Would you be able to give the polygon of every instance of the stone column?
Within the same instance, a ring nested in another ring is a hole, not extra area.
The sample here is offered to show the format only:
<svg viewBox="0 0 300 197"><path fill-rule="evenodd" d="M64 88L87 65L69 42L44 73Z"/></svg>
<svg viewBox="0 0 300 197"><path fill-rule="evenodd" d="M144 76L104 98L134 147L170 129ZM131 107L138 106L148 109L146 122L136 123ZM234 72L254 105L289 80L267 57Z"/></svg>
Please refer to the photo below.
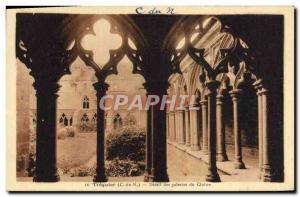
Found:
<svg viewBox="0 0 300 197"><path fill-rule="evenodd" d="M189 115L189 111L188 106L185 110L185 137L186 135L185 144L186 146L190 146L191 145L190 132L190 122Z"/></svg>
<svg viewBox="0 0 300 197"><path fill-rule="evenodd" d="M206 81L206 85L208 89L207 103L208 105L208 123L207 127L208 137L208 173L206 177L206 181L213 182L220 182L220 178L218 172L217 173L216 158L216 90L219 86L219 82L215 81L216 80Z"/></svg>
<svg viewBox="0 0 300 197"><path fill-rule="evenodd" d="M258 175L261 180L262 176L261 178L262 173L263 169L262 170L263 156L263 143L262 138L263 140L262 122L262 97L260 91L261 86L260 81L256 81L253 85L254 85L256 90L257 90L258 108L258 140L259 158L259 175Z"/></svg>
<svg viewBox="0 0 300 197"><path fill-rule="evenodd" d="M262 174L263 168L262 169L263 160L263 139L262 122L262 98L260 94L258 96L258 136L259 140L258 138L259 148L259 167L260 173L259 172L259 177L260 179Z"/></svg>
<svg viewBox="0 0 300 197"><path fill-rule="evenodd" d="M171 140L174 141L176 140L175 129L175 115L174 111L170 111L170 123L169 127L171 135Z"/></svg>
<svg viewBox="0 0 300 197"><path fill-rule="evenodd" d="M201 104L202 118L202 128L203 140L202 138L203 142L203 146L202 151L205 153L209 152L208 151L208 145L207 128L207 101L205 100L203 100L199 103Z"/></svg>
<svg viewBox="0 0 300 197"><path fill-rule="evenodd" d="M184 110L177 110L178 118L177 122L178 120L177 126L178 124L178 129L179 141L178 141L181 145L185 144L184 135Z"/></svg>
<svg viewBox="0 0 300 197"><path fill-rule="evenodd" d="M258 93L261 94L261 104L262 109L261 113L262 127L262 140L263 148L262 152L263 156L262 165L262 180L266 182L271 182L273 179L272 169L270 163L270 158L269 160L270 154L269 138L268 119L268 104L267 92L268 92L265 88L261 88L263 89Z"/></svg>
<svg viewBox="0 0 300 197"><path fill-rule="evenodd" d="M192 110L194 109L190 110L190 125L191 141L191 149L192 151L196 151L200 150L199 136L198 127L197 114L197 110ZM195 103L192 107L198 107L198 104Z"/></svg>
<svg viewBox="0 0 300 197"><path fill-rule="evenodd" d="M152 124L152 161L151 176L149 176L149 181L158 182L168 182L169 180L167 172L167 154L166 133L166 109L161 110L160 107L162 99L162 98L165 93L154 93L154 95L157 95L160 99L160 103L154 106L153 107L151 119Z"/></svg>
<svg viewBox="0 0 300 197"><path fill-rule="evenodd" d="M150 106L149 110L147 112L147 125L146 142L146 163L145 170L144 181L147 182L153 179L151 176L152 162L152 134L153 116L153 106Z"/></svg>
<svg viewBox="0 0 300 197"><path fill-rule="evenodd" d="M93 84L93 85L96 91L97 101L97 148L96 173L93 180L95 182L106 182L107 180L105 172L105 137L104 118L104 110L100 108L100 99L107 94L106 93L108 86L109 85L104 82L100 81Z"/></svg>
<svg viewBox="0 0 300 197"><path fill-rule="evenodd" d="M43 80L39 81L37 79L34 85L36 90L37 104L37 114L36 137L36 170L35 175L33 181L38 182L54 182L59 181L59 175L57 174L56 159L56 136L57 138L56 129L56 114L58 91L60 86L56 82Z"/></svg>
<svg viewBox="0 0 300 197"><path fill-rule="evenodd" d="M166 114L166 125L167 135L167 139L171 138L170 137L169 126L169 114L170 116L169 111L167 111Z"/></svg>
<svg viewBox="0 0 300 197"><path fill-rule="evenodd" d="M217 143L217 160L220 161L228 161L228 158L226 153L225 134L225 127L223 113L222 109L223 105L223 95L217 95L216 100L216 121Z"/></svg>
<svg viewBox="0 0 300 197"><path fill-rule="evenodd" d="M238 89L230 91L230 94L232 98L233 104L233 110L234 132L235 150L235 164L234 164L236 169L245 169L245 166L242 159L242 149L241 138L240 119L240 115L241 115L239 107L240 100L239 97L241 93L241 90Z"/></svg>
<svg viewBox="0 0 300 197"><path fill-rule="evenodd" d="M178 129L179 131L178 120L178 111L174 111L174 116L175 130L175 142L179 143L179 134Z"/></svg>

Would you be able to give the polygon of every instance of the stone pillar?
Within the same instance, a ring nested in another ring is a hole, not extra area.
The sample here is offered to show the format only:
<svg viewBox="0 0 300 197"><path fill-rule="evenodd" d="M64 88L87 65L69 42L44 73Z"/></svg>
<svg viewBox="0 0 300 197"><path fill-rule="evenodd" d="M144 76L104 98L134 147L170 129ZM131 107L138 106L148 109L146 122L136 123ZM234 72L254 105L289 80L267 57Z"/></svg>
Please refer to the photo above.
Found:
<svg viewBox="0 0 300 197"><path fill-rule="evenodd" d="M170 116L169 111L167 111L166 114L166 125L167 135L167 139L171 138L170 137L169 126L169 114Z"/></svg>
<svg viewBox="0 0 300 197"><path fill-rule="evenodd" d="M258 138L259 144L259 169L260 171L259 178L261 178L263 166L262 167L263 161L263 139L262 122L262 98L260 94L258 96L258 136L259 140Z"/></svg>
<svg viewBox="0 0 300 197"><path fill-rule="evenodd" d="M160 102L156 105L152 107L151 125L152 127L152 161L151 176L149 176L149 181L158 182L168 182L169 180L167 172L167 154L166 133L166 111L165 107L163 110L160 109L162 98L165 93L154 93L154 95L156 95L160 98Z"/></svg>
<svg viewBox="0 0 300 197"><path fill-rule="evenodd" d="M258 108L258 140L259 158L259 175L258 175L261 180L262 176L261 178L262 173L263 169L262 170L263 156L263 139L262 122L262 97L260 91L261 86L260 81L256 81L254 84L256 90L257 90Z"/></svg>
<svg viewBox="0 0 300 197"><path fill-rule="evenodd" d="M228 161L228 158L226 153L225 134L225 127L223 113L223 108L222 110L223 104L223 95L217 95L216 100L216 123L217 141L217 153L216 151L218 161Z"/></svg>
<svg viewBox="0 0 300 197"><path fill-rule="evenodd" d="M104 118L104 110L100 108L100 99L107 94L106 93L108 86L109 85L104 82L100 81L93 84L93 85L96 91L97 101L97 149L96 154L97 152L96 167L96 174L94 177L93 181L96 182L106 182L107 180L105 172L105 137Z"/></svg>
<svg viewBox="0 0 300 197"><path fill-rule="evenodd" d="M147 112L147 125L146 142L146 163L145 170L144 181L147 182L153 179L153 178L149 176L151 176L152 162L152 127L153 121L152 123L153 117L153 106L150 106L149 110Z"/></svg>
<svg viewBox="0 0 300 197"><path fill-rule="evenodd" d="M59 175L57 174L56 161L56 113L57 101L59 86L56 81L51 81L49 82L45 80L40 81L36 80L34 86L36 90L37 104L37 114L36 137L36 170L35 175L33 181L38 182L54 182L59 181Z"/></svg>
<svg viewBox="0 0 300 197"><path fill-rule="evenodd" d="M174 141L176 140L175 127L175 113L174 111L170 111L170 123L169 127L171 135L171 140Z"/></svg>
<svg viewBox="0 0 300 197"><path fill-rule="evenodd" d="M190 110L190 125L191 141L191 149L192 151L196 151L200 150L199 136L198 127L197 114L197 110L192 110L194 109ZM195 103L192 107L198 107L198 104Z"/></svg>
<svg viewBox="0 0 300 197"><path fill-rule="evenodd" d="M178 124L178 129L179 141L178 141L181 145L185 144L184 133L185 132L184 127L184 110L177 110L178 118L177 122L178 120L177 126Z"/></svg>
<svg viewBox="0 0 300 197"><path fill-rule="evenodd" d="M273 179L272 169L270 163L270 158L269 160L270 154L269 138L268 119L268 103L267 93L268 91L264 88L263 87L259 93L260 95L261 93L261 104L262 109L261 113L262 127L262 142L263 146L262 151L263 158L262 163L262 175L261 177L263 181L267 182L271 182Z"/></svg>
<svg viewBox="0 0 300 197"><path fill-rule="evenodd" d="M176 111L174 111L174 121L175 125L174 123L175 127L175 142L179 143L179 134L178 129L179 131L178 122L178 112Z"/></svg>
<svg viewBox="0 0 300 197"><path fill-rule="evenodd" d="M234 133L235 151L235 164L234 164L236 169L245 169L245 166L242 159L242 149L241 138L240 119L240 115L241 115L239 107L240 100L239 98L241 91L242 90L237 89L235 90L230 91L230 95L231 95L233 103L233 109Z"/></svg>
<svg viewBox="0 0 300 197"><path fill-rule="evenodd" d="M208 173L206 177L206 181L213 182L220 182L220 178L218 172L217 173L216 158L216 90L219 86L219 82L215 81L216 80L206 81L206 85L208 89L207 103L208 105L208 123L207 127L208 137Z"/></svg>
<svg viewBox="0 0 300 197"><path fill-rule="evenodd" d="M202 151L205 153L209 152L208 151L208 145L207 128L207 101L205 100L203 100L199 103L201 104L202 118L202 130L203 138L202 136L203 144Z"/></svg>
<svg viewBox="0 0 300 197"><path fill-rule="evenodd" d="M190 146L191 145L190 132L190 122L189 115L189 111L188 106L185 110L185 136L186 136L185 140L185 144L186 146Z"/></svg>

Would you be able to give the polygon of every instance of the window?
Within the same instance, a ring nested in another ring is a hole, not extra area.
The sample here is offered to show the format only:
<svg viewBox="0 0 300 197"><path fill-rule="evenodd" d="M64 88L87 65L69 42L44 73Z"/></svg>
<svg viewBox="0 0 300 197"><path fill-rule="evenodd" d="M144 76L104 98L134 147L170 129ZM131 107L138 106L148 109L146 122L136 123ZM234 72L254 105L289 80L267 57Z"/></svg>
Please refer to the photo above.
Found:
<svg viewBox="0 0 300 197"><path fill-rule="evenodd" d="M89 109L89 99L86 95L83 100L83 109Z"/></svg>
<svg viewBox="0 0 300 197"><path fill-rule="evenodd" d="M60 124L64 126L68 126L68 120L65 114L63 113L60 118L59 121Z"/></svg>
<svg viewBox="0 0 300 197"><path fill-rule="evenodd" d="M95 113L92 119L93 122L96 122L97 120L97 114Z"/></svg>
<svg viewBox="0 0 300 197"><path fill-rule="evenodd" d="M81 122L85 122L85 123L89 122L89 119L86 113L84 114L83 115L81 119Z"/></svg>
<svg viewBox="0 0 300 197"><path fill-rule="evenodd" d="M122 119L120 115L118 114L116 114L113 121L114 126L114 130L116 130L120 128L121 128L122 124Z"/></svg>
<svg viewBox="0 0 300 197"><path fill-rule="evenodd" d="M70 125L71 126L72 126L73 120L72 116L69 121Z"/></svg>

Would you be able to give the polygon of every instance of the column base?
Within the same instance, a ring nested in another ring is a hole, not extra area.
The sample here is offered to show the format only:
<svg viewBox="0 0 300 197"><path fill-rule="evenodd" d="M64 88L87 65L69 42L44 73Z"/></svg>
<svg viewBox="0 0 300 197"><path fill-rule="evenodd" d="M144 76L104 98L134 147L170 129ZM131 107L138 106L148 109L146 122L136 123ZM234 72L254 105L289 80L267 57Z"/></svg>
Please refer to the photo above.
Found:
<svg viewBox="0 0 300 197"><path fill-rule="evenodd" d="M191 150L194 151L199 151L200 150L200 146L198 145L191 145Z"/></svg>
<svg viewBox="0 0 300 197"><path fill-rule="evenodd" d="M162 169L158 170L161 172L158 172L154 173L155 169L152 169L151 171L151 175L147 176L149 177L148 182L169 182L169 178L167 172L167 171L165 168L164 170Z"/></svg>
<svg viewBox="0 0 300 197"><path fill-rule="evenodd" d="M226 153L217 153L216 157L217 161L222 161L220 162L227 161L228 161L228 158Z"/></svg>
<svg viewBox="0 0 300 197"><path fill-rule="evenodd" d="M202 152L204 155L208 155L208 150L202 150Z"/></svg>
<svg viewBox="0 0 300 197"><path fill-rule="evenodd" d="M262 178L262 174L263 172L261 168L259 168L259 172L258 177L261 181Z"/></svg>
<svg viewBox="0 0 300 197"><path fill-rule="evenodd" d="M192 145L190 143L186 143L185 146L190 147Z"/></svg>
<svg viewBox="0 0 300 197"><path fill-rule="evenodd" d="M203 152L208 153L208 146L203 146L202 149Z"/></svg>
<svg viewBox="0 0 300 197"><path fill-rule="evenodd" d="M167 174L163 174L165 175L150 176L149 177L148 183L149 182L169 182L169 178Z"/></svg>
<svg viewBox="0 0 300 197"><path fill-rule="evenodd" d="M263 165L263 169L261 175L261 180L264 182L272 182L274 178L273 177L272 173L271 172L271 167L269 165L265 165L264 167Z"/></svg>
<svg viewBox="0 0 300 197"><path fill-rule="evenodd" d="M273 180L273 179L272 175L268 175L266 174L262 176L261 180L264 182L272 182Z"/></svg>
<svg viewBox="0 0 300 197"><path fill-rule="evenodd" d="M180 145L185 145L185 142L179 142Z"/></svg>
<svg viewBox="0 0 300 197"><path fill-rule="evenodd" d="M243 161L235 161L234 166L235 169L246 169L245 164L244 165Z"/></svg>
<svg viewBox="0 0 300 197"><path fill-rule="evenodd" d="M146 171L144 175L144 182L149 182L149 176L150 176L148 172L147 171L149 170L146 170Z"/></svg>
<svg viewBox="0 0 300 197"><path fill-rule="evenodd" d="M60 179L59 175L57 173L55 174L50 176L44 177L46 176L36 176L36 174L33 178L33 182L58 182Z"/></svg>
<svg viewBox="0 0 300 197"><path fill-rule="evenodd" d="M108 180L105 174L105 169L104 172L98 173L94 176L93 181L94 182L107 182Z"/></svg>
<svg viewBox="0 0 300 197"><path fill-rule="evenodd" d="M221 182L220 178L218 173L216 172L217 173L209 174L206 176L206 181L211 182Z"/></svg>

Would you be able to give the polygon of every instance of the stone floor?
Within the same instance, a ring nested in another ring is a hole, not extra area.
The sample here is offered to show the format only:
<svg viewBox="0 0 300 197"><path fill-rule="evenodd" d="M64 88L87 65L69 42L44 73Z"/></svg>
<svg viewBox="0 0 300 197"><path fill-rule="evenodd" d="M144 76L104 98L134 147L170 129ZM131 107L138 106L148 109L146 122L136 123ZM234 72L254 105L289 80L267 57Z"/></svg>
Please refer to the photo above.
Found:
<svg viewBox="0 0 300 197"><path fill-rule="evenodd" d="M207 173L207 155L200 151L191 151L188 147L169 141L168 140L167 157L168 169L168 173L170 181L177 182L185 181L190 182L196 181L199 182L205 181L205 176ZM221 179L221 181L232 182L241 182L245 181L249 182L254 181L259 181L258 174L259 171L257 167L258 162L256 158L250 155L245 154L244 159L245 164L247 169L234 169L234 165L232 160L234 154L234 150L232 146L227 146L227 154L230 161L222 162L217 162L218 171ZM109 182L142 182L144 178L142 175L137 177L108 177ZM61 176L60 182L91 182L93 177L77 177ZM28 177L18 178L18 181L32 181L32 178Z"/></svg>
<svg viewBox="0 0 300 197"><path fill-rule="evenodd" d="M218 171L222 181L239 182L245 181L249 182L254 181L252 182L260 181L258 176L259 172L258 166L258 162L257 158L248 154L244 154L244 162L246 166L246 169L235 169L233 160L234 156L234 151L233 146L227 146L227 154L230 161L221 162L217 162ZM182 179L193 179L192 172L197 174L198 181L205 180L205 176L207 168L207 164L208 160L207 154L204 154L203 151L191 151L190 148L183 145L180 145L174 142L168 141L168 153L176 152L176 154L168 154L168 162L171 162L172 164L176 163L175 158L171 159L175 155L181 155L182 159L181 163L186 163L185 166L189 165L189 170L185 170L186 174L185 178L182 176L180 176ZM169 163L168 168L169 166L169 175L172 179L172 174L179 174L180 170L172 170L176 166ZM201 172L199 175L199 168L201 168ZM182 169L182 166L180 165L179 169ZM171 150L175 148L176 150Z"/></svg>

